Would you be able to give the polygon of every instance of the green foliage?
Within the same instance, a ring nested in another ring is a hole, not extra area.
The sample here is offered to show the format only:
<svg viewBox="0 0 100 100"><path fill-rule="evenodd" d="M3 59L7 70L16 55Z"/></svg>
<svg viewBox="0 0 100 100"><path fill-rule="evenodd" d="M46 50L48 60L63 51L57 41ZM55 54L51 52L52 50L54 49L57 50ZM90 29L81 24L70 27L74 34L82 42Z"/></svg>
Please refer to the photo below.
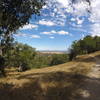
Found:
<svg viewBox="0 0 100 100"><path fill-rule="evenodd" d="M40 68L49 66L49 64L51 61L51 55L47 55L39 53L35 56L34 61L33 67L36 68Z"/></svg>
<svg viewBox="0 0 100 100"><path fill-rule="evenodd" d="M100 37L96 36L94 37L90 36L86 36L83 40L75 41L73 43L71 47L69 56L70 60L71 60L77 56L78 55L90 53L97 51L99 51L100 49Z"/></svg>
<svg viewBox="0 0 100 100"><path fill-rule="evenodd" d="M23 68L23 66L28 69L33 68L40 68L50 66L56 65L64 63L68 61L68 55L66 54L44 54L36 51L35 48L33 48L25 44L18 43L14 43L16 44L13 44L13 49L9 50L5 55L6 60L5 65L7 66L18 67L22 66Z"/></svg>
<svg viewBox="0 0 100 100"><path fill-rule="evenodd" d="M32 67L38 68L50 66L61 64L62 64L68 61L68 55L66 54L42 54L40 53L36 55L34 61L34 65L33 63L34 66Z"/></svg>
<svg viewBox="0 0 100 100"><path fill-rule="evenodd" d="M0 0L0 48L2 51L2 55L4 55L8 49L12 45L13 39L13 33L15 33L17 29L18 29L24 25L29 23L29 19L30 19L32 14L36 14L39 15L40 11L40 10L44 4L45 4L43 0Z"/></svg>
<svg viewBox="0 0 100 100"><path fill-rule="evenodd" d="M32 14L36 14L38 15L40 14L40 10L44 4L45 4L43 0L0 0L0 56L1 54L3 58L4 56L9 62L9 58L10 60L9 65L10 63L12 64L11 58L12 59L14 60L14 55L13 57L9 56L12 55L14 51L12 50L13 44L13 33L15 33L17 29L18 29L24 25L29 23L29 19L30 19ZM27 61L26 60L26 57L24 54L28 55L29 52L23 51L24 53L23 55L21 51L19 53L18 60L19 58L21 62L20 54L21 56L24 60L22 60L27 62L24 63L29 62ZM6 63L8 66L7 62Z"/></svg>
<svg viewBox="0 0 100 100"><path fill-rule="evenodd" d="M23 64L24 64L28 67L29 67L33 66L30 64L32 63L34 58L36 54L36 53L35 49L25 44L26 45L23 44L15 43L14 48L12 51L11 49L9 55L6 56L9 56L6 63L7 66L11 66L15 67L13 66L17 67Z"/></svg>
<svg viewBox="0 0 100 100"><path fill-rule="evenodd" d="M2 32L3 33L9 34L14 31L15 31L20 27L29 22L29 18L30 18L32 14L39 14L40 10L44 4L43 0L0 0L0 29Z"/></svg>
<svg viewBox="0 0 100 100"><path fill-rule="evenodd" d="M68 61L68 55L66 54L54 54L53 56L52 54L52 59L50 63L50 66L55 65L62 64Z"/></svg>

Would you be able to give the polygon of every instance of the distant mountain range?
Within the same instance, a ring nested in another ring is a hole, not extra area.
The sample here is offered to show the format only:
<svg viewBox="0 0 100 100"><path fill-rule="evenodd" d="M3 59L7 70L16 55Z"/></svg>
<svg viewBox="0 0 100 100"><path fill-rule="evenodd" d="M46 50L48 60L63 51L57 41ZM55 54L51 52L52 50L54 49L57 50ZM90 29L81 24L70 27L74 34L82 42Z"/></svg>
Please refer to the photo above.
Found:
<svg viewBox="0 0 100 100"><path fill-rule="evenodd" d="M58 50L39 50L39 52L49 54L62 54L67 53L67 51L61 50L62 51Z"/></svg>

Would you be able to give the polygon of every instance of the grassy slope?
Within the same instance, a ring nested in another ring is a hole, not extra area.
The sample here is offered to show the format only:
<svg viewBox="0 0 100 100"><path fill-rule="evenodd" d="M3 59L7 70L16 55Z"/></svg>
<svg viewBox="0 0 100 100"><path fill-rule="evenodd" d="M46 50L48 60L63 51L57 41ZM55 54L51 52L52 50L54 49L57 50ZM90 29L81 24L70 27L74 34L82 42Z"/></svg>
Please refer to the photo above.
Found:
<svg viewBox="0 0 100 100"><path fill-rule="evenodd" d="M22 73L18 72L14 69L7 70L8 77L0 79L0 100L100 100L100 95L99 97L100 89L100 73L98 70L94 71L96 67L96 65L100 63L100 52L96 52L88 55L78 56L74 61L56 66L39 69L35 69L27 71Z"/></svg>

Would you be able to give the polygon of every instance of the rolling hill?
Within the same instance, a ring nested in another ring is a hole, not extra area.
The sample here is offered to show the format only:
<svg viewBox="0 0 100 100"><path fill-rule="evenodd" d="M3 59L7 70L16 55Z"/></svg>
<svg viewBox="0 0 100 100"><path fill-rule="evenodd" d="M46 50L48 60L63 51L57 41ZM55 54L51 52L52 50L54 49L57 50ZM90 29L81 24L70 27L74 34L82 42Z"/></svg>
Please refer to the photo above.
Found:
<svg viewBox="0 0 100 100"><path fill-rule="evenodd" d="M12 68L8 69L6 69L7 73L7 77L5 78L0 78L0 100L100 100L100 51L94 53L85 55L77 56L77 58L71 62L70 62L56 66L49 67L38 69L34 69L24 72L17 72L17 69Z"/></svg>

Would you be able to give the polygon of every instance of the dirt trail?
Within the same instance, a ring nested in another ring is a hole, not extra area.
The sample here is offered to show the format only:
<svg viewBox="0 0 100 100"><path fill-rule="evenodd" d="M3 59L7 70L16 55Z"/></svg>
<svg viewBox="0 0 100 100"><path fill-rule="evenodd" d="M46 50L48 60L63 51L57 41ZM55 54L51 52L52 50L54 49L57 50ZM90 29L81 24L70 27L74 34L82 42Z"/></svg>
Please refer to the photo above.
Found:
<svg viewBox="0 0 100 100"><path fill-rule="evenodd" d="M95 62L94 66L92 66L91 70L88 74L89 77L96 78L100 78L100 58L96 57L92 56L94 55L90 55L89 56L94 58L92 59L94 59L96 63Z"/></svg>
<svg viewBox="0 0 100 100"><path fill-rule="evenodd" d="M76 100L100 100L100 58L96 57L93 56L94 55L89 55L91 58L92 56L95 61L96 62L92 67L90 71L87 75L89 78L86 78L84 81L84 85L81 87L83 88L80 92L81 97L78 99Z"/></svg>

